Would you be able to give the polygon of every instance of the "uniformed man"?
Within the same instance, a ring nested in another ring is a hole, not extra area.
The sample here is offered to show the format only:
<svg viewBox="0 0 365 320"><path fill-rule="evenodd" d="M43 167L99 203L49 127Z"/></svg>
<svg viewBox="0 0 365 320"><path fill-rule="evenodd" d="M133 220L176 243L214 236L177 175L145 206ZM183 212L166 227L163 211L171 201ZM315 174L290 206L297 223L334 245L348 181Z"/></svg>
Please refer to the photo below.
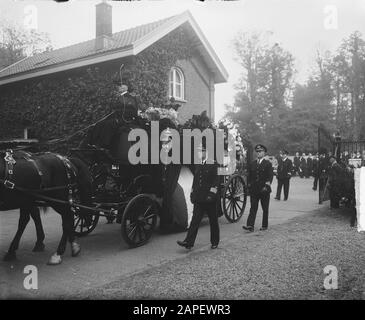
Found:
<svg viewBox="0 0 365 320"><path fill-rule="evenodd" d="M194 176L191 195L191 201L194 205L192 218L186 237L184 241L177 241L177 244L190 250L194 245L196 237L198 232L199 226L204 214L208 215L210 226L210 240L212 249L217 249L219 242L219 233L218 214L216 208L216 202L219 195L220 181L220 177L217 173L218 166L216 163L212 164L208 164L207 161L208 153L204 145L200 145L198 149L198 157L203 163L195 165Z"/></svg>
<svg viewBox="0 0 365 320"><path fill-rule="evenodd" d="M278 182L277 187L277 191L275 199L280 201L282 187L284 187L284 201L288 201L289 188L290 180L292 172L292 168L293 168L292 162L288 157L288 151L284 150L281 152L281 156L282 160L279 163L277 171L277 180Z"/></svg>
<svg viewBox="0 0 365 320"><path fill-rule="evenodd" d="M272 165L270 161L264 158L268 148L261 144L255 145L255 150L257 154L257 159L252 162L249 167L248 178L248 186L250 191L250 195L251 205L250 212L247 221L246 226L242 226L243 229L253 232L258 206L259 201L261 201L262 211L263 209L263 215L262 226L260 230L267 230L268 226L269 202L270 201L271 185L273 178L273 170Z"/></svg>

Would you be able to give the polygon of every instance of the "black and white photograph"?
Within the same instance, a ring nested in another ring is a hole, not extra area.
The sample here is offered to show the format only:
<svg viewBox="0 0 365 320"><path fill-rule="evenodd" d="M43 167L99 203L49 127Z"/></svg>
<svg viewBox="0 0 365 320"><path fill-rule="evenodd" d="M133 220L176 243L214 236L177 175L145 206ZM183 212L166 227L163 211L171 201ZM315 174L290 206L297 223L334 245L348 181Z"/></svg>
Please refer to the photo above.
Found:
<svg viewBox="0 0 365 320"><path fill-rule="evenodd" d="M0 300L127 300L125 314L128 319L146 316L172 319L181 316L222 316L229 319L241 312L236 302L251 300L365 300L365 0L240 0L234 1L158 0L123 1L103 0L0 0Z"/></svg>

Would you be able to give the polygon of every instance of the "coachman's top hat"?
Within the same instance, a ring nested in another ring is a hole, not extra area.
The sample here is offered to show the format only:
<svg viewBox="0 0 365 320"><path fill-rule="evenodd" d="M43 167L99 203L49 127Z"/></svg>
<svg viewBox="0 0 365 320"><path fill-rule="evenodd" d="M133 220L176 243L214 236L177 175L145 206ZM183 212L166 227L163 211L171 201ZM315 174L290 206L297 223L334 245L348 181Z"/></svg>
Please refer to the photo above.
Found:
<svg viewBox="0 0 365 320"><path fill-rule="evenodd" d="M115 79L112 81L114 85L119 86L126 87L128 91L128 85L124 83L120 82L122 81L118 79Z"/></svg>
<svg viewBox="0 0 365 320"><path fill-rule="evenodd" d="M255 149L256 152L262 151L267 152L267 148L263 145L261 144L257 144L254 149Z"/></svg>

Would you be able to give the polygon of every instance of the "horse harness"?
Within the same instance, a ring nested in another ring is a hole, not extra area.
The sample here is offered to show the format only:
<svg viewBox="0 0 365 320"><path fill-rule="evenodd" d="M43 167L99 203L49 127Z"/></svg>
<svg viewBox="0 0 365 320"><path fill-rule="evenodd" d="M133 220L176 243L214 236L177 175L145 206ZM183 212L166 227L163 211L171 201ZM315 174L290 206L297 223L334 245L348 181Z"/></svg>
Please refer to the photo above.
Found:
<svg viewBox="0 0 365 320"><path fill-rule="evenodd" d="M36 161L31 154L23 151L22 153L25 160L31 162L40 177L40 191L47 191L63 189L68 188L68 200L71 205L73 202L74 187L76 184L76 172L75 168L69 159L63 156L56 154L56 157L61 160L66 170L67 180L68 178L68 184L65 186L59 186L55 187L45 188L45 180L44 175L42 171ZM14 154L12 149L7 149L4 156L5 164L5 175L4 180L0 179L0 180L7 189L16 189L20 191L26 192L27 190L21 187L17 187L13 181L14 169L16 162L14 158ZM29 191L34 192L34 190L28 190Z"/></svg>
<svg viewBox="0 0 365 320"><path fill-rule="evenodd" d="M68 183L67 187L68 191L68 200L70 204L73 204L74 200L73 197L74 191L74 187L76 184L76 171L74 166L69 159L63 156L56 154L56 158L57 156L62 162L63 163L66 170L66 174L68 179Z"/></svg>
<svg viewBox="0 0 365 320"><path fill-rule="evenodd" d="M9 189L14 189L15 185L12 181L13 179L14 170L14 166L16 163L15 159L13 157L13 150L9 149L7 150L6 150L4 159L5 161L5 175L4 186Z"/></svg>

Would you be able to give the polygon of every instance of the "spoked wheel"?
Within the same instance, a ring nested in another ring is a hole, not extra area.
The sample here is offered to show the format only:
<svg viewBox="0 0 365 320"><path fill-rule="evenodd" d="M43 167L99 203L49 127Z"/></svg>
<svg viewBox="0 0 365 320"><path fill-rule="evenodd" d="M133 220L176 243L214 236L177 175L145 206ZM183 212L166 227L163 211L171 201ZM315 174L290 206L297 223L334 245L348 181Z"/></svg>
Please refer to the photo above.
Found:
<svg viewBox="0 0 365 320"><path fill-rule="evenodd" d="M81 237L86 235L92 232L95 228L98 223L99 217L99 215L90 215L89 219L91 219L89 225L87 225L85 217L79 214L79 210L77 209L76 208L74 215L74 231L76 236Z"/></svg>
<svg viewBox="0 0 365 320"><path fill-rule="evenodd" d="M141 246L148 242L152 235L154 229L156 225L158 212L157 205L155 201L151 199L149 195L144 194L140 194L131 199L124 210L121 222L121 230L122 236L126 243L131 247L136 247Z"/></svg>
<svg viewBox="0 0 365 320"><path fill-rule="evenodd" d="M238 175L234 175L230 177L225 185L222 196L221 201L222 210L228 221L232 223L239 221L242 216L244 212L247 200L247 190L245 182L242 176Z"/></svg>

